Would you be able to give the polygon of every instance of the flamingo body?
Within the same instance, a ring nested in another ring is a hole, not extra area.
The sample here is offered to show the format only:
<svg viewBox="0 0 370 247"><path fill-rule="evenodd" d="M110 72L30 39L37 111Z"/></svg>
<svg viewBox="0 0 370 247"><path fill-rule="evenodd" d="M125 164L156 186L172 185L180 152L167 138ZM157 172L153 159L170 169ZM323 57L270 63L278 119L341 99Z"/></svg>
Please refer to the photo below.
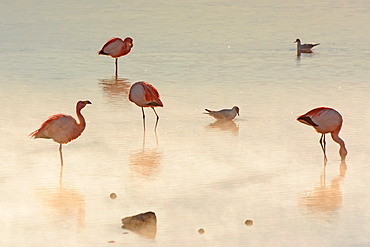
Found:
<svg viewBox="0 0 370 247"><path fill-rule="evenodd" d="M301 43L300 39L295 39L297 40L293 43L297 43L297 52L304 52L308 53L312 52L311 49L315 46L319 45L321 43L311 44L301 44Z"/></svg>
<svg viewBox="0 0 370 247"><path fill-rule="evenodd" d="M238 114L239 116L239 108L236 106L235 106L231 109L225 109L217 111L213 111L211 110L205 109L207 112L203 114L207 114L213 117L218 120L230 120L234 119Z"/></svg>
<svg viewBox="0 0 370 247"><path fill-rule="evenodd" d="M129 100L134 103L140 107L153 107L158 106L163 107L163 104L161 100L160 101L160 96L157 90L150 84L146 82L142 81L133 84L130 89L129 96Z"/></svg>
<svg viewBox="0 0 370 247"><path fill-rule="evenodd" d="M41 128L34 132L30 137L39 138L53 139L55 142L65 144L79 137L82 133L85 127L84 125L79 125L75 119L71 116L62 114L57 114L50 117L42 124Z"/></svg>
<svg viewBox="0 0 370 247"><path fill-rule="evenodd" d="M66 144L73 140L74 140L80 136L86 127L86 123L84 118L81 113L81 110L88 104L93 104L89 101L79 101L76 106L76 112L79 122L78 122L71 116L63 114L58 114L50 116L47 120L43 122L40 128L30 134L30 137L37 138L53 139L56 142L60 144L60 151L62 166L63 164L61 150L62 144Z"/></svg>
<svg viewBox="0 0 370 247"><path fill-rule="evenodd" d="M341 129L343 121L341 114L335 110L331 108L324 107L320 107L311 110L308 112L298 117L297 120L302 123L313 127L317 132L322 134L320 141L321 146L323 150L324 154L325 162L326 160L326 149L325 134L330 133L333 141L337 142L340 146L339 154L340 154L342 160L344 160L348 152L346 150L344 141L339 137L339 133Z"/></svg>
<svg viewBox="0 0 370 247"><path fill-rule="evenodd" d="M123 40L120 38L111 38L102 48L98 53L98 54L103 55L108 55L112 57L113 58L117 58L129 54L133 46L133 42L132 38L128 37Z"/></svg>
<svg viewBox="0 0 370 247"><path fill-rule="evenodd" d="M108 55L115 59L115 74L117 78L118 76L118 58L122 56L127 55L131 50L133 46L133 39L129 37L127 37L123 40L119 38L111 38L102 48L98 53L100 55Z"/></svg>
<svg viewBox="0 0 370 247"><path fill-rule="evenodd" d="M131 87L129 93L129 100L134 103L138 106L142 108L144 131L145 129L145 120L144 107L151 107L157 117L156 127L158 122L159 118L154 108L155 107L163 107L163 104L160 98L160 96L156 88L150 84L146 82L142 81L141 81L134 83Z"/></svg>

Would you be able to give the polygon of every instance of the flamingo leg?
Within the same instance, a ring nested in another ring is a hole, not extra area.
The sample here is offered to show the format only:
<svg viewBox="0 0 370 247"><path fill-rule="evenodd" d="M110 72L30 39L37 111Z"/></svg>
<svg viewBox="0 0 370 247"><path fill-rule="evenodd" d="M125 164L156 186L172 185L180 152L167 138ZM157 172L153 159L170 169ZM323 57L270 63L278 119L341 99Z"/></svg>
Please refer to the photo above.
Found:
<svg viewBox="0 0 370 247"><path fill-rule="evenodd" d="M143 119L143 123L144 133L145 131L145 115L143 107L140 108L142 108Z"/></svg>
<svg viewBox="0 0 370 247"><path fill-rule="evenodd" d="M62 149L62 145L60 142L59 153L60 153L61 165L63 168L63 162Z"/></svg>
<svg viewBox="0 0 370 247"><path fill-rule="evenodd" d="M117 79L118 76L118 58L115 58L115 75Z"/></svg>
<svg viewBox="0 0 370 247"><path fill-rule="evenodd" d="M61 166L60 175L60 181L59 179L60 185L60 189L62 189L62 184L63 170L63 166Z"/></svg>
<svg viewBox="0 0 370 247"><path fill-rule="evenodd" d="M154 108L155 107L151 107L153 110L157 118L156 119L155 130L156 130L159 119L159 117Z"/></svg>
<svg viewBox="0 0 370 247"><path fill-rule="evenodd" d="M324 159L326 165L327 160L326 151L326 145L325 134L322 134L321 138L320 139L320 143L322 150L324 154Z"/></svg>

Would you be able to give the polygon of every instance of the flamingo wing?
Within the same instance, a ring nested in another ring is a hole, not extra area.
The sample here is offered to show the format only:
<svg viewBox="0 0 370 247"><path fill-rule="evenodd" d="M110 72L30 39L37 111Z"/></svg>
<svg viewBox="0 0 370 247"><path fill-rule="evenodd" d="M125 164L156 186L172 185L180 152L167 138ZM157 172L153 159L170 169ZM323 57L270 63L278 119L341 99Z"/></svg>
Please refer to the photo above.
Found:
<svg viewBox="0 0 370 247"><path fill-rule="evenodd" d="M323 134L328 133L341 128L342 124L342 116L335 110L331 108L323 107L318 107L320 108L316 108L297 118L298 121L311 126L315 128L316 131Z"/></svg>
<svg viewBox="0 0 370 247"><path fill-rule="evenodd" d="M143 88L145 92L145 100L148 102L147 105L152 106L159 106L163 107L163 104L161 100L160 101L160 96L157 90L151 84L147 83L146 82L143 86Z"/></svg>
<svg viewBox="0 0 370 247"><path fill-rule="evenodd" d="M98 53L99 54L105 55L109 55L113 57L117 57L122 56L122 51L121 53L122 48L124 45L124 41L121 40L123 39L117 38L111 38L102 48Z"/></svg>
<svg viewBox="0 0 370 247"><path fill-rule="evenodd" d="M77 138L82 132L79 127L76 121L72 116L61 114L57 114L50 117L44 122L42 123L41 128L37 130L30 134L31 137L38 138L45 138L50 139L50 138L59 143L67 143Z"/></svg>
<svg viewBox="0 0 370 247"><path fill-rule="evenodd" d="M141 107L146 107L150 106L153 107L158 106L163 107L163 104L160 98L158 91L150 84L146 82L137 82L131 86L129 96L129 100L133 102L137 105Z"/></svg>

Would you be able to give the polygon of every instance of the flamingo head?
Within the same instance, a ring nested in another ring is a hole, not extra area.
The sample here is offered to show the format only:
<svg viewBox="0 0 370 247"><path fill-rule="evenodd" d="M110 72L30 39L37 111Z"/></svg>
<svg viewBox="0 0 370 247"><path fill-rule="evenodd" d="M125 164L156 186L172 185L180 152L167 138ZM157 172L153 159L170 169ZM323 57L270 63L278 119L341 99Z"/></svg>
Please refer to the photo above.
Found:
<svg viewBox="0 0 370 247"><path fill-rule="evenodd" d="M87 104L93 104L88 100L84 100L86 101L78 101L78 102L76 106L77 110L79 111L84 108Z"/></svg>
<svg viewBox="0 0 370 247"><path fill-rule="evenodd" d="M301 43L300 39L297 38L295 42L293 43Z"/></svg>
<svg viewBox="0 0 370 247"><path fill-rule="evenodd" d="M133 39L130 37L126 37L124 41L125 42L127 42L132 48L133 46Z"/></svg>
<svg viewBox="0 0 370 247"><path fill-rule="evenodd" d="M233 108L237 113L239 116L239 107L235 106Z"/></svg>

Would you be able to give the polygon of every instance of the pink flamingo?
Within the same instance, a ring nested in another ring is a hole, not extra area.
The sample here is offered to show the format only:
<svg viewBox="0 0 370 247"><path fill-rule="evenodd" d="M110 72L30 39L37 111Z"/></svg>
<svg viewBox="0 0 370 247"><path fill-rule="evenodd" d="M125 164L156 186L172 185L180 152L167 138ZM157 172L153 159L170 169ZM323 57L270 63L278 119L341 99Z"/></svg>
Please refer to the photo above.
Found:
<svg viewBox="0 0 370 247"><path fill-rule="evenodd" d="M39 129L31 133L29 136L35 138L41 138L52 139L56 142L60 144L59 151L60 152L61 164L63 166L62 148L62 144L65 144L79 137L82 133L86 127L86 123L81 111L87 104L93 104L87 100L85 101L78 101L76 107L76 112L79 122L79 123L71 116L63 114L58 114L50 116L46 121L44 121Z"/></svg>
<svg viewBox="0 0 370 247"><path fill-rule="evenodd" d="M123 40L119 38L111 38L102 48L98 53L100 55L108 55L115 59L115 66L116 70L115 74L117 78L118 74L118 58L122 56L127 55L131 50L133 46L133 39L129 37L127 37Z"/></svg>
<svg viewBox="0 0 370 247"><path fill-rule="evenodd" d="M322 151L323 149L325 164L327 160L326 151L326 147L325 134L330 133L333 140L340 145L339 153L341 158L341 160L345 160L346 155L348 153L345 146L345 142L339 137L339 133L341 129L343 120L341 115L335 110L331 108L324 107L320 107L311 110L308 112L298 117L297 120L302 123L313 127L317 132L322 134L320 141Z"/></svg>
<svg viewBox="0 0 370 247"><path fill-rule="evenodd" d="M152 85L148 83L143 81L141 81L134 83L131 87L129 93L129 100L134 103L138 106L142 108L143 120L144 132L145 130L145 118L144 107L151 107L153 110L157 118L155 126L156 130L159 118L159 117L154 108L155 107L163 107L163 104L161 100L158 92Z"/></svg>

